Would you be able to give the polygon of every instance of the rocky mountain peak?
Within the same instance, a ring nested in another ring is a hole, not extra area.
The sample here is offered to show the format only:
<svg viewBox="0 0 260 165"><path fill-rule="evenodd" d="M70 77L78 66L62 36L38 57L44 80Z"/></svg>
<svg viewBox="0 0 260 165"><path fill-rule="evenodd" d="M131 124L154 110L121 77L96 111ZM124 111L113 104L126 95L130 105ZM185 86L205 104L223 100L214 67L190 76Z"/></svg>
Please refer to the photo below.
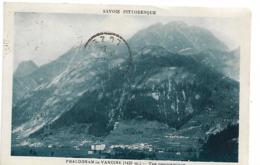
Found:
<svg viewBox="0 0 260 165"><path fill-rule="evenodd" d="M236 69L233 64L239 64L239 57L236 62L233 54L239 55L239 51L230 52L226 50L226 46L209 31L198 27L193 27L181 22L171 22L167 24L156 24L138 32L128 41L132 53L131 64L129 68L129 55L125 48L106 44L111 50L106 51L102 49L103 44L86 47L82 46L74 47L55 60L40 67L33 73L21 78L14 78L14 101L12 113L12 138L18 141L12 145L22 145L24 140L30 145L39 144L43 146L53 145L62 147L78 147L82 144L85 148L97 142L96 138L101 140L110 147L117 145L125 145L142 144L141 146L151 146L156 149L160 149L166 146L183 151L199 150L209 136L223 130L229 125L238 122L239 102L239 82L229 78L235 75Z"/></svg>
<svg viewBox="0 0 260 165"><path fill-rule="evenodd" d="M31 60L27 60L29 61L24 61L20 63L15 71L14 76L19 77L21 77L26 76L30 74L36 70L37 70L38 66Z"/></svg>
<svg viewBox="0 0 260 165"><path fill-rule="evenodd" d="M199 27L195 26L191 26L181 21L173 21L166 24L160 24L162 23L152 25L147 28L140 31L135 34L129 41L129 42L132 47L136 47L154 45L161 46L169 50L174 53L176 53L185 49L193 49L193 53L200 52L207 49L214 49L219 50L228 51L228 47L221 41L212 33L206 29Z"/></svg>

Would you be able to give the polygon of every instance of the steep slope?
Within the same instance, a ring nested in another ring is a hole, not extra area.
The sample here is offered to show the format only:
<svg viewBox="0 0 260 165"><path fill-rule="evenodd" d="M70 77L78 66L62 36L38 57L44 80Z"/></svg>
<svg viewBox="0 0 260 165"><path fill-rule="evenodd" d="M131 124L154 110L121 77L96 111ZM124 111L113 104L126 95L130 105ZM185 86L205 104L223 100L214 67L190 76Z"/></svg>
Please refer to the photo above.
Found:
<svg viewBox="0 0 260 165"><path fill-rule="evenodd" d="M133 47L139 47L141 48L147 46L158 46L163 47L170 51L174 53L189 53L195 54L196 52L200 52L204 50L209 50L213 49L214 50L227 51L228 49L226 45L216 37L209 31L203 28L198 27L194 26L190 26L185 23L181 22L174 21L163 25L163 24L159 23L151 26L145 29L139 31L133 36L129 40L129 44Z"/></svg>
<svg viewBox="0 0 260 165"><path fill-rule="evenodd" d="M129 120L139 120L158 121L178 130L192 121L203 123L209 127L204 133L216 125L209 123L214 120L221 124L221 128L225 128L229 124L236 123L238 119L238 83L202 65L189 57L173 54L159 47L151 47L145 49L135 56L133 64L132 72L126 73L116 68L112 71L112 78L107 81L101 86L92 91L85 92L72 108L64 113L54 122L49 125L50 132L55 132L56 129L76 124L88 124L88 133L97 136L104 136L109 134L115 127L116 123ZM196 118L200 114L205 115L209 115L208 121L200 117ZM45 133L42 131L36 132L34 136ZM227 114L224 118L222 114Z"/></svg>
<svg viewBox="0 0 260 165"><path fill-rule="evenodd" d="M218 71L231 78L239 81L239 50L234 50L230 51L229 48L212 33L206 29L194 26L191 26L185 23L181 22L171 22L167 24L156 24L149 27L138 32L129 39L129 43L132 48L143 48L147 46L158 46L162 47L171 52L192 57L199 62L201 62L209 67L214 68Z"/></svg>
<svg viewBox="0 0 260 165"><path fill-rule="evenodd" d="M132 65L127 72L122 68L126 67L125 62L110 71L110 78L108 78L106 72L100 72L95 76L100 78L92 84L92 90L87 90L77 99L64 103L68 105L72 103L72 106L65 111L55 120L49 121L37 130L30 132L29 137L21 141L25 144L32 146L81 147L86 148L100 140L110 148L115 148L127 150L143 151L167 152L170 156L157 155L158 159L172 159L179 160L196 159L199 152L210 136L220 132L230 125L238 124L238 106L239 84L235 81L205 66L188 56L183 56L169 52L163 48L151 46L141 50L134 56ZM71 74L62 77L67 81ZM58 111L60 108L53 107L52 111ZM177 151L183 155L176 155ZM84 74L89 76L87 72L88 68ZM83 82L88 85L88 80ZM70 91L69 87L66 91ZM70 96L74 96L73 92ZM62 103L58 100L58 104Z"/></svg>
<svg viewBox="0 0 260 165"><path fill-rule="evenodd" d="M32 61L22 61L18 66L13 75L13 104L14 104L21 98L25 95L27 94L30 89L30 88L34 86L34 87L38 85L38 84L29 78L30 79L25 79L21 77L25 77L29 75L38 69L38 66Z"/></svg>
<svg viewBox="0 0 260 165"><path fill-rule="evenodd" d="M237 124L238 120L239 100L239 83L233 79L238 79L239 51L229 51L225 45L205 29L193 27L175 21L166 25L154 25L136 34L129 41L132 53L132 58L120 47L107 56L101 48L95 47L87 48L83 46L73 48L59 58L18 79L24 79L35 84L29 86L26 95L14 95L19 97L13 106L12 123L12 131L13 145L44 146L54 145L61 147L65 146L70 147L87 146L101 140L110 147L129 148L142 148L158 150L181 151L186 152L190 150L198 152L209 136L223 130L229 125ZM171 155L179 160L187 157ZM121 139L120 136L127 136L132 138ZM150 128L151 124L157 128Z"/></svg>
<svg viewBox="0 0 260 165"><path fill-rule="evenodd" d="M37 68L38 70L38 66L32 61L24 61L20 63L17 68L15 72L14 71L14 76L17 77L22 77L30 74L36 70Z"/></svg>
<svg viewBox="0 0 260 165"><path fill-rule="evenodd" d="M196 60L201 62L202 64L214 69L219 72L224 74L229 77L237 81L239 81L240 61L240 50L238 49L234 49L236 50L229 51L209 50L202 51L201 53L197 54L195 58Z"/></svg>
<svg viewBox="0 0 260 165"><path fill-rule="evenodd" d="M57 59L47 64L41 66L37 68L28 68L28 72L25 74L18 74L20 69L20 67L19 66L14 74L13 83L13 89L14 87L13 94L13 107L17 104L21 104L25 98L32 96L31 95L31 94L35 89L36 88L40 88L45 85L51 81L68 67L68 63L77 51L74 47L67 52L63 55ZM20 63L23 64L24 62Z"/></svg>
<svg viewBox="0 0 260 165"><path fill-rule="evenodd" d="M47 76L47 79L43 78L45 83L42 83L32 90L32 92L27 96L21 99L18 105L13 107L13 118L12 122L13 126L13 132L21 137L25 137L47 124L52 122L58 118L63 113L71 108L84 92L93 90L102 85L102 80L100 81L99 75L107 71L108 61L104 60L99 60L98 56L104 56L104 53L100 50L95 50L87 49L81 46L76 48L58 59L50 64L49 68L53 69L55 70L48 71L45 66L38 69L32 76L40 75ZM110 57L109 63L117 65L129 57L123 55L119 56L116 54ZM64 60L70 55L70 60ZM61 67L58 66L54 64L61 64ZM105 74L106 78L109 74ZM48 73L44 73L45 70ZM35 78L39 80L39 77Z"/></svg>

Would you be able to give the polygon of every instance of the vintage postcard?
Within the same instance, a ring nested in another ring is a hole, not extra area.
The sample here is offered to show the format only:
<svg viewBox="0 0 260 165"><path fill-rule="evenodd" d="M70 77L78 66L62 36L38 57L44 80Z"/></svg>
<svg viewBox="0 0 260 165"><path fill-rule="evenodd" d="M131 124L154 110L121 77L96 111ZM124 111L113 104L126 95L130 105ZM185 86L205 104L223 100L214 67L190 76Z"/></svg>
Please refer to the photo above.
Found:
<svg viewBox="0 0 260 165"><path fill-rule="evenodd" d="M250 47L250 13L247 9L195 8L176 7L66 4L6 3L4 7L3 104L1 159L2 165L44 165L49 164L62 165L66 164L145 165L233 164L246 165L248 160L249 67Z"/></svg>

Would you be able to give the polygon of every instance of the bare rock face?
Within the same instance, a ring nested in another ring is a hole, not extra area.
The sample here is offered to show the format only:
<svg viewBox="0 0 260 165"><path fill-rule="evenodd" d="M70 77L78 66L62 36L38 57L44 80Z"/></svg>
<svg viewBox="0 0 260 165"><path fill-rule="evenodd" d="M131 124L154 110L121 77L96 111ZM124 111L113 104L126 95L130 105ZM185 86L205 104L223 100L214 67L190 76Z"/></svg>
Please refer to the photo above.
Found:
<svg viewBox="0 0 260 165"><path fill-rule="evenodd" d="M98 49L87 49L82 46L73 48L59 58L48 64L35 68L31 63L16 71L14 78L14 84L13 125L12 136L18 146L26 138L30 145L41 141L42 145L63 145L72 146L85 145L98 139L111 146L119 142L123 145L131 148L130 144L137 143L144 147L152 146L159 149L169 145L169 150L175 149L189 151L199 150L207 141L207 137L222 131L229 126L237 124L239 108L239 84L236 69L239 57L237 51L229 51L227 47L212 34L205 29L194 27L178 22L173 22L166 25L157 24L137 33L128 41L133 54L130 65L127 55L120 51L114 52L114 56L109 56L109 60L105 61L92 60L102 52ZM123 134L130 136L132 140L119 140ZM15 75L23 70L24 74ZM108 69L111 63L114 67ZM33 71L28 74L28 70ZM82 140L87 143L82 144ZM157 128L149 127L152 125Z"/></svg>

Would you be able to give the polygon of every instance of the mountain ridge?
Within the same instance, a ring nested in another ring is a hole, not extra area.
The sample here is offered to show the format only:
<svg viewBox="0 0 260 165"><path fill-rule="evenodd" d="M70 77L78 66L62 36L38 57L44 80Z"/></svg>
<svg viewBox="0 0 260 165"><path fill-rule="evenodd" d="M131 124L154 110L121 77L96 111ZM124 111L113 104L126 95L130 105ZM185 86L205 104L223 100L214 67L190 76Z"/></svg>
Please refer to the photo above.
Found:
<svg viewBox="0 0 260 165"><path fill-rule="evenodd" d="M188 50L185 44L192 44L188 39L177 31L175 34L181 47L170 49L174 43L169 42L166 48L159 44L155 46L147 43L154 41L154 37L148 38L149 42L144 41L146 33L140 37L135 35L129 42L133 55L130 64L128 55L119 51L112 56L109 56L109 60L93 60L93 57L98 57L104 54L101 49L87 49L81 46L72 49L54 61L41 67L30 75L22 77L36 83L27 90L28 94L13 104L12 129L12 138L20 144L25 142L30 145L35 145L41 143L45 145L54 145L62 146L62 144L78 146L83 141L87 141L85 145L95 143L95 138L103 141L110 146L115 145L115 141L122 132L129 134L135 139L131 143L144 143L148 136L136 140L133 135L143 132L148 128L147 123L158 125L159 129L153 131L158 132L166 130L158 135L153 135L149 145L153 145L159 148L166 144L172 147L178 145L174 141L183 143L185 150L193 143L198 145L191 148L196 149L202 146L201 142L205 142L209 136L217 131L221 131L231 124L237 124L238 120L239 100L239 82L231 76L237 70L231 65L226 65L225 60L237 63L233 57L238 56L237 52L231 52L220 44L216 51L202 46ZM148 30L176 26L190 29L184 24L173 23L168 25L156 25L144 30ZM76 138L72 141L58 141L63 133L70 134L70 138ZM196 35L209 36L206 31L198 34L196 30ZM142 126L139 130L133 122L138 122ZM73 129L82 130L82 134L77 131L73 132ZM177 30L173 28L169 33L173 33ZM157 138L161 138L161 142L156 142ZM133 145L123 141L124 145ZM115 63L111 69L107 67ZM215 43L215 38L211 39Z"/></svg>

